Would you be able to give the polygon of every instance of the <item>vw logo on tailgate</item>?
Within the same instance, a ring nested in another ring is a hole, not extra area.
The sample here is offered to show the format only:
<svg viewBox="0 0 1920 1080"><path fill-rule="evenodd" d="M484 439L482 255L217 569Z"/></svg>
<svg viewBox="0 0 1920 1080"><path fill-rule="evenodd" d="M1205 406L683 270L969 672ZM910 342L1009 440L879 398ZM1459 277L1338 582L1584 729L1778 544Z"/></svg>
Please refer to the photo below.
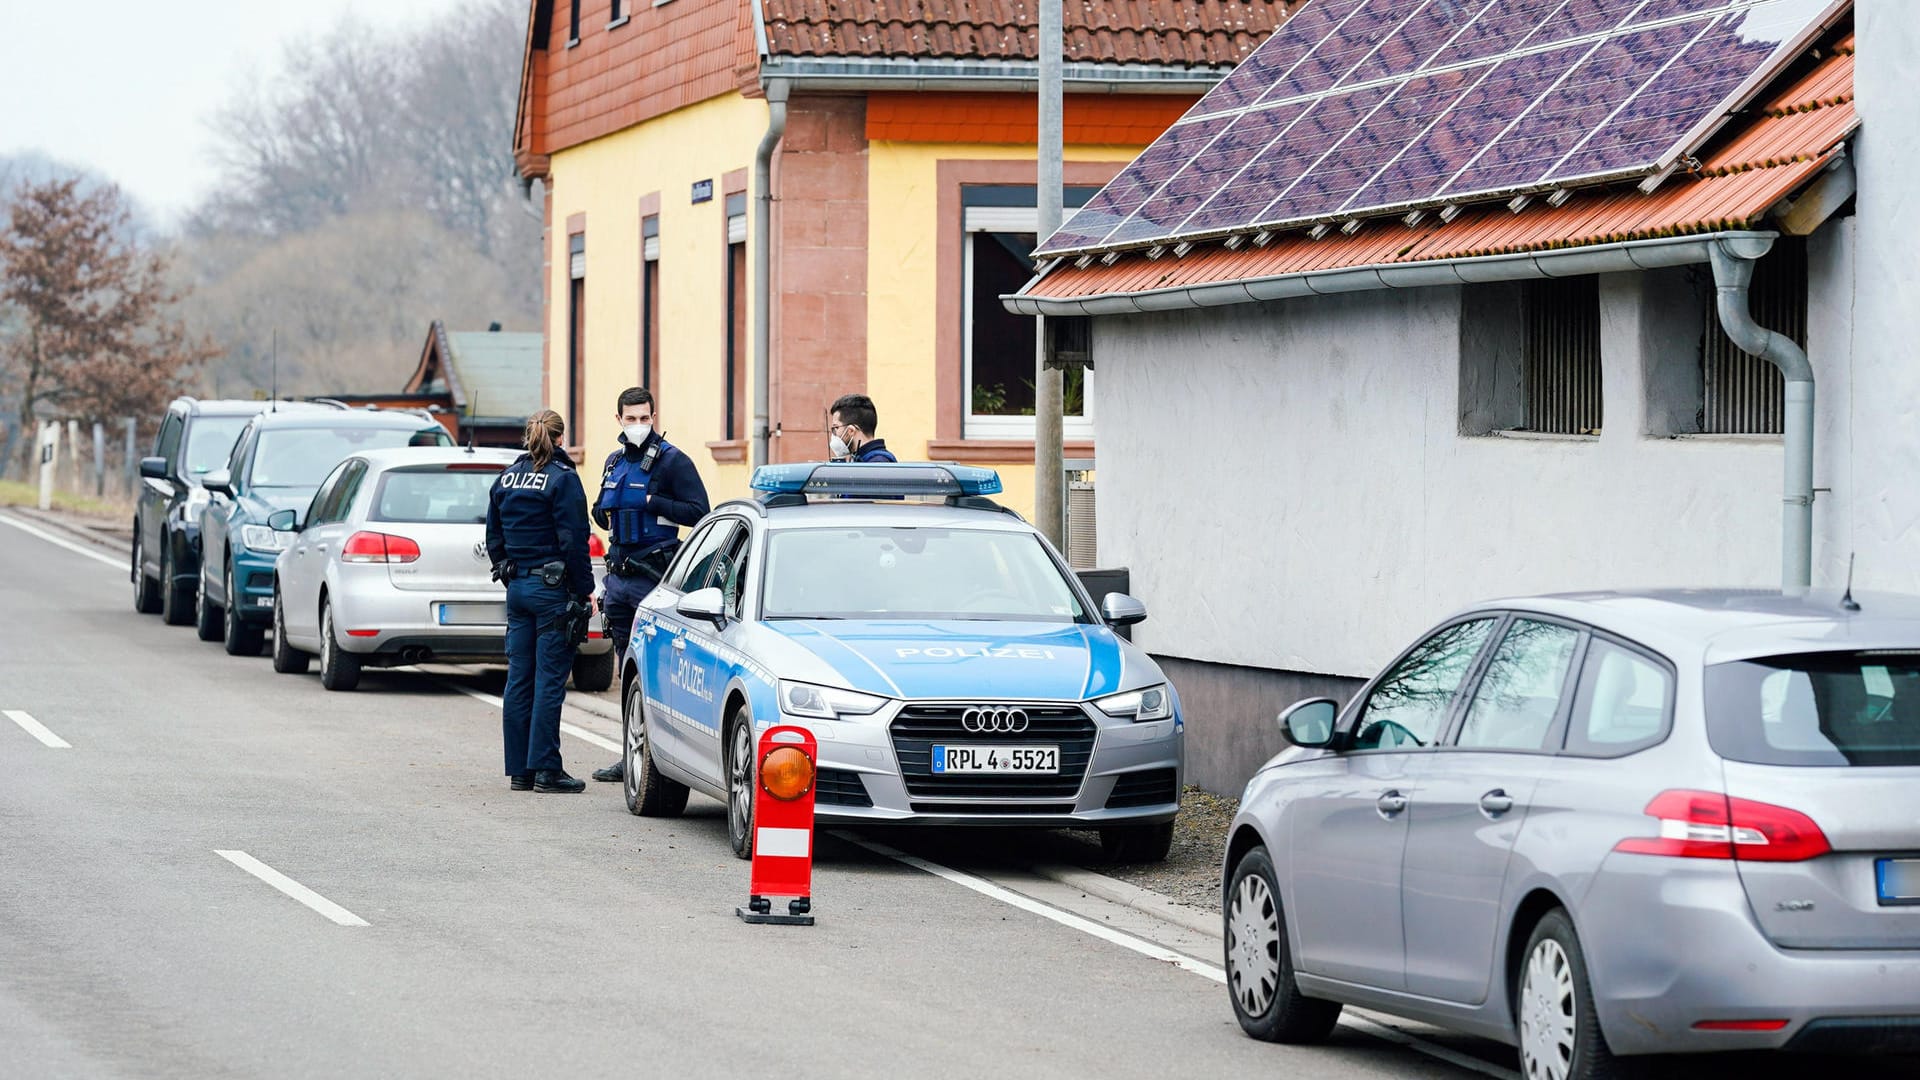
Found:
<svg viewBox="0 0 1920 1080"><path fill-rule="evenodd" d="M482 562L486 562L490 561L485 540L474 543L472 550L473 557Z"/></svg>
<svg viewBox="0 0 1920 1080"><path fill-rule="evenodd" d="M964 710L960 722L965 730L975 733L1019 733L1028 730L1029 718L1025 711L1017 708L975 707Z"/></svg>

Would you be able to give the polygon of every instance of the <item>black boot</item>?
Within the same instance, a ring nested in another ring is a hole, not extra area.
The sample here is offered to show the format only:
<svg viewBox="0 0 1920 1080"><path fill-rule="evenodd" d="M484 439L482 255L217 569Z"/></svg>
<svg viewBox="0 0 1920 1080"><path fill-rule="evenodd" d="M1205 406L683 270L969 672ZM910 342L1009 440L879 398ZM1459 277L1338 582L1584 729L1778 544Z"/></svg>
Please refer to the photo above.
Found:
<svg viewBox="0 0 1920 1080"><path fill-rule="evenodd" d="M510 790L517 791L529 791L533 789L534 779L531 773L514 775L510 777Z"/></svg>
<svg viewBox="0 0 1920 1080"><path fill-rule="evenodd" d="M533 777L533 790L542 793L579 793L584 791L586 786L585 782L570 776L562 769L537 771Z"/></svg>
<svg viewBox="0 0 1920 1080"><path fill-rule="evenodd" d="M592 776L595 781L606 782L622 782L624 778L624 758L608 766L595 771Z"/></svg>

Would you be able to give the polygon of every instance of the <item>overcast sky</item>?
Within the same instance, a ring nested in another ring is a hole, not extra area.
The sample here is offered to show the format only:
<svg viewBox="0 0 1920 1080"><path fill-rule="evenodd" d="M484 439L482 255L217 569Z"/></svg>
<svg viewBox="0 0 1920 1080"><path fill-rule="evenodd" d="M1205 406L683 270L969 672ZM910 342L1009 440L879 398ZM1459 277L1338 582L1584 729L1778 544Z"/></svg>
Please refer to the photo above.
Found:
<svg viewBox="0 0 1920 1080"><path fill-rule="evenodd" d="M93 0L89 3L0 0L7 13L0 25L0 157L31 150L108 175L166 224L196 201L215 176L208 122L230 95L246 85L249 74L272 75L286 42L323 32L350 13L373 27L413 25L431 17L452 17L459 0Z"/></svg>

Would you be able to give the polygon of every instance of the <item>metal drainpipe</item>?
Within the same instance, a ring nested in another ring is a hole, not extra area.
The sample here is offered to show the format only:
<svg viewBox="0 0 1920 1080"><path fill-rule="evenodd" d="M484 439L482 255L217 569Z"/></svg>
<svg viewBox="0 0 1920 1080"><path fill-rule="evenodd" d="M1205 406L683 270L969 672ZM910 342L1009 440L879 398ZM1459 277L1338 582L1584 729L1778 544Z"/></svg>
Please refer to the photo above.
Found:
<svg viewBox="0 0 1920 1080"><path fill-rule="evenodd" d="M1805 352L1789 338L1756 324L1750 313L1749 290L1755 261L1768 251L1773 241L1769 236L1718 240L1709 251L1717 293L1717 313L1727 336L1744 351L1769 362L1779 369L1785 378L1783 441L1784 461L1782 542L1782 588L1789 592L1804 592L1811 584L1813 445L1815 388L1814 375Z"/></svg>
<svg viewBox="0 0 1920 1080"><path fill-rule="evenodd" d="M765 91L769 107L768 126L757 148L755 160L755 188L756 210L752 220L755 300L754 311L753 421L750 456L751 465L756 468L768 463L770 358L771 242L771 161L786 126L789 85L785 79L768 81Z"/></svg>

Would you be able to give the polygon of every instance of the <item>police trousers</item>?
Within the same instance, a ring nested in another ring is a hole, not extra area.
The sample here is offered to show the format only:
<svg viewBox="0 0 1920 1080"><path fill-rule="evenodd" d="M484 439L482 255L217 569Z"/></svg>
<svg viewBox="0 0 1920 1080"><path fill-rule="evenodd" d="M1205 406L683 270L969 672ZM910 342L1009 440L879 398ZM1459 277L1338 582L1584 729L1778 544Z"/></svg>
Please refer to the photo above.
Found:
<svg viewBox="0 0 1920 1080"><path fill-rule="evenodd" d="M657 580L645 574L619 575L609 573L605 578L601 603L607 638L612 641L620 663L624 662L631 635L631 630L638 605L657 584Z"/></svg>
<svg viewBox="0 0 1920 1080"><path fill-rule="evenodd" d="M570 597L562 585L546 585L536 577L514 577L507 585L507 633L508 675L503 697L503 737L506 775L515 776L562 768L558 726L575 651L557 625Z"/></svg>

